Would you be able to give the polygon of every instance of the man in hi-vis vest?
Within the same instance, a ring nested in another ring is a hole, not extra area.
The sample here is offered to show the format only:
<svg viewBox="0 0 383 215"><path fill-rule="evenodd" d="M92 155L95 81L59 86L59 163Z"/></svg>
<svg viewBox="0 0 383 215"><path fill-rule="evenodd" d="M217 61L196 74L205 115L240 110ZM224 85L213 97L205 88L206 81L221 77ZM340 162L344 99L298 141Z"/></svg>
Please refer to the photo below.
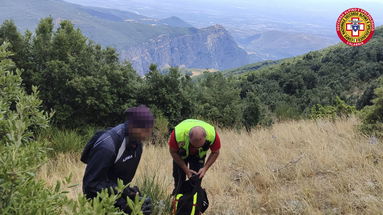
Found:
<svg viewBox="0 0 383 215"><path fill-rule="evenodd" d="M178 184L179 184L186 180L186 175L189 179L193 174L197 175L202 179L207 171L216 160L218 156L221 145L218 134L213 126L201 120L187 119L178 124L172 132L168 144L170 153L173 159L173 167L174 187L173 194L175 194ZM209 156L205 164L205 158L209 149L212 151Z"/></svg>

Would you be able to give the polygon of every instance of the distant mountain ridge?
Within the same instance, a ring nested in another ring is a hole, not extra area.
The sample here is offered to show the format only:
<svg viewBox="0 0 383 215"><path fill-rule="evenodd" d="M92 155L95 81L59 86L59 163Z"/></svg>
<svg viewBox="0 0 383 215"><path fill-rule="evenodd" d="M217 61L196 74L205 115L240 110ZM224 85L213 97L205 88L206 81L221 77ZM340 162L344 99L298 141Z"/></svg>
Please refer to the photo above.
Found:
<svg viewBox="0 0 383 215"><path fill-rule="evenodd" d="M296 3L290 3L281 1L277 4L270 3L270 1L211 1L189 0L178 1L174 0L164 0L160 1L148 0L143 1L133 0L110 0L106 1L98 0L64 0L80 4L111 8L119 8L156 17L166 17L175 15L181 18L196 27L200 28L215 24L223 25L233 37L237 44L249 54L250 63L253 63L265 60L274 60L292 57L306 53L309 51L318 50L337 43L340 41L336 34L334 27L336 19L341 11L336 12L336 8L341 6L342 10L345 5L335 1L331 4L321 5L320 2L305 2L293 1ZM376 15L374 18L380 24L379 18ZM365 5L369 4L373 5L375 4L366 2ZM331 8L330 11L323 8ZM318 13L321 9L323 12Z"/></svg>
<svg viewBox="0 0 383 215"><path fill-rule="evenodd" d="M111 9L88 7L73 4L58 0L14 0L2 2L0 6L0 23L7 19L12 19L22 31L28 29L33 32L40 19L50 16L54 19L56 24L65 19L71 20L84 34L92 40L105 46L111 46L117 49L121 54L121 60L126 60L131 61L138 73L143 74L148 70L148 66L151 62L161 66L170 65L174 66L183 65L187 67L200 68L207 68L226 69L240 66L249 62L245 51L238 47L233 39L226 30L221 27L216 32L216 27L204 29L197 29L177 17L171 17L164 19L157 19L136 14L136 13ZM212 61L208 64L206 61Z"/></svg>
<svg viewBox="0 0 383 215"><path fill-rule="evenodd" d="M216 25L211 27L200 29L194 29L195 31L183 35L172 37L166 35L162 35L138 46L130 48L122 52L122 56L132 60L133 68L149 68L150 62L164 62L163 64L159 64L160 67L179 66L185 66L191 68L211 68L224 69L233 68L237 66L246 64L248 62L248 58L246 52L238 47L228 32L221 25Z"/></svg>

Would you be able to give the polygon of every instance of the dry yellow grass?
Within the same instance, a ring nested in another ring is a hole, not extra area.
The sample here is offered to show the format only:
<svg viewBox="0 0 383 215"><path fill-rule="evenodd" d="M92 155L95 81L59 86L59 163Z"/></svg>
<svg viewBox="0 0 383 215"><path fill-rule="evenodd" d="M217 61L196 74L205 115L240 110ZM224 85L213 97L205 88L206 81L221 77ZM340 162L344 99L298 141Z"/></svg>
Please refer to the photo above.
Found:
<svg viewBox="0 0 383 215"><path fill-rule="evenodd" d="M356 118L333 122L325 121L292 121L279 123L268 129L261 129L254 131L250 134L226 130L220 132L222 143L221 154L214 166L208 171L202 185L207 189L211 205L206 214L301 214L383 214L383 150L382 141L376 144L370 144L369 139L358 134L355 130L355 126L359 123ZM161 186L170 193L172 187L171 164L171 158L166 147L157 147L149 146L145 149L136 179L140 181L140 177L156 175L161 182ZM72 172L74 183L81 183L84 166L78 161L79 155L73 154L59 155L56 160L52 160L41 169L39 177L43 179L51 184ZM81 192L81 186L72 189L69 195L72 197Z"/></svg>

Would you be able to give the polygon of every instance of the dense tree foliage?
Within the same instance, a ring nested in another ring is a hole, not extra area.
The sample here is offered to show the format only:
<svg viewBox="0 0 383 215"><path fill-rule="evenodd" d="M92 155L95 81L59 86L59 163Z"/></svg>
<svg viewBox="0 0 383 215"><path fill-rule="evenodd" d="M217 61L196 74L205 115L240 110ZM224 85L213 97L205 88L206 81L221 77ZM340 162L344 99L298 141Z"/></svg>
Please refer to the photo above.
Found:
<svg viewBox="0 0 383 215"><path fill-rule="evenodd" d="M191 80L189 76L182 76L176 68L171 68L169 72L165 74L160 73L155 65L151 65L150 70L144 78L144 82L138 96L138 102L142 104L147 104L158 114L165 116L169 121L170 125L173 126L184 119L184 118L191 117L194 110L194 105L190 91Z"/></svg>
<svg viewBox="0 0 383 215"><path fill-rule="evenodd" d="M0 28L0 40L7 40L11 42L15 54L13 58L17 66L23 70L22 76L27 91L31 91L33 85L39 86L41 91L41 98L44 102L44 109L49 110L55 110L54 122L59 125L72 126L78 126L86 124L106 124L121 120L124 109L136 103L136 97L141 80L129 64L119 62L118 55L114 49L108 48L104 49L90 41L68 21L62 21L56 30L52 18L42 19L33 36L27 32L23 38L15 29L14 24L7 20Z"/></svg>

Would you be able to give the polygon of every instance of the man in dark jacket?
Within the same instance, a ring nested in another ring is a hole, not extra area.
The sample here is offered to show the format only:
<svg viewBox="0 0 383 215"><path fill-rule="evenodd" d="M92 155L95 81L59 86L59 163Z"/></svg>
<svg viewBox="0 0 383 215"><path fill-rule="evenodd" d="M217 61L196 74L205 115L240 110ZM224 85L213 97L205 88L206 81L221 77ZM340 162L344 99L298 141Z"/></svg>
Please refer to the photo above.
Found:
<svg viewBox="0 0 383 215"><path fill-rule="evenodd" d="M93 198L97 196L97 193L106 188L113 188L117 186L117 179L121 179L126 184L130 183L132 180L139 164L143 148L141 142L151 136L153 126L154 118L150 110L145 106L141 105L141 106L131 108L126 111L128 119L125 123L117 125L104 133L99 137L87 154L84 155L87 164L83 180L83 191L87 198ZM116 206L128 213L130 210L127 206L125 199L131 189L130 188L123 192L123 197L116 202Z"/></svg>

